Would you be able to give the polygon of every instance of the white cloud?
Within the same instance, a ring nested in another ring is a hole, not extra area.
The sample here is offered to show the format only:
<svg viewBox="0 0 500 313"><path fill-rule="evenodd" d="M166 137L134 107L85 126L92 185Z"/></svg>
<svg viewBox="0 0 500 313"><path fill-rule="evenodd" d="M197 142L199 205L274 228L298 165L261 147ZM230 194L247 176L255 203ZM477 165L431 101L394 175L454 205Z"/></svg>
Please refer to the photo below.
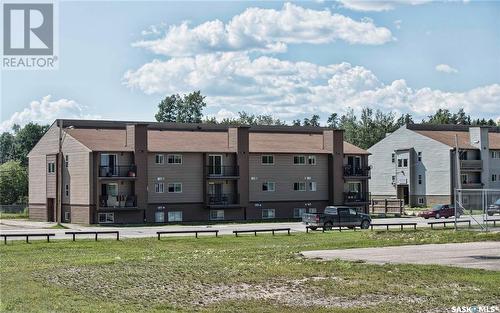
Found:
<svg viewBox="0 0 500 313"><path fill-rule="evenodd" d="M342 5L345 8L357 11L362 11L366 12L371 11L378 12L387 11L395 9L398 5L419 5L427 3L432 0L377 0L373 1L361 0L338 0Z"/></svg>
<svg viewBox="0 0 500 313"><path fill-rule="evenodd" d="M58 118L76 118L80 119L91 118L99 118L99 116L92 116L85 113L86 107L74 101L75 100L61 99L52 101L51 96L47 95L40 100L42 101L32 101L27 108L19 112L15 112L10 118L1 122L0 127L0 132L11 131L13 125L16 124L23 126L30 122L33 122L41 124L49 124Z"/></svg>
<svg viewBox="0 0 500 313"><path fill-rule="evenodd" d="M148 94L160 94L185 93L200 89L204 95L208 96L209 106L218 107L222 110L233 111L244 110L256 113L271 113L281 118L290 120L304 114L342 112L349 106L358 111L361 107L368 106L387 111L391 110L401 113L411 113L418 117L423 117L439 108L454 110L461 108L474 115L483 116L497 116L500 105L500 84L494 84L477 88L462 92L449 92L428 88L412 89L403 78L384 85L369 69L345 63L322 66L307 62L292 62L264 56L252 60L246 53L236 52L199 55L193 57L173 58L167 61L155 60L125 74L123 83L130 88L136 88Z"/></svg>
<svg viewBox="0 0 500 313"><path fill-rule="evenodd" d="M352 44L380 45L393 40L391 31L384 27L378 27L370 20L356 21L348 17L338 14L333 14L328 10L316 10L304 8L290 3L285 3L281 10L255 8L248 8L240 14L235 16L226 24L219 20L208 21L192 28L188 22L170 26L162 38L151 40L143 40L133 43L133 46L145 48L157 54L172 56L191 56L202 53L211 53L221 51L248 51L271 52L285 52L288 44L308 43L313 44L322 44L342 40ZM146 33L151 33L150 29Z"/></svg>
<svg viewBox="0 0 500 313"><path fill-rule="evenodd" d="M450 74L454 73L458 73L458 70L447 64L438 64L440 65L436 65L435 68L436 71Z"/></svg>

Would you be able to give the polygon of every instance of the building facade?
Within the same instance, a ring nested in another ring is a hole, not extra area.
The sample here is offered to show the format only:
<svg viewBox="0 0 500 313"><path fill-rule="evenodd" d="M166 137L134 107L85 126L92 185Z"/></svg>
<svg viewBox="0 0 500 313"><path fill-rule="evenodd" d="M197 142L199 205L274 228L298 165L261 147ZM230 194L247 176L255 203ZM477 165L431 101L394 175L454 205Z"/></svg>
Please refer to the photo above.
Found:
<svg viewBox="0 0 500 313"><path fill-rule="evenodd" d="M325 206L347 204L366 210L369 200L368 180L370 176L368 165L368 152L343 141L343 131L316 127L274 126L232 127L223 125L66 120L57 120L29 154L29 210L31 219L91 224L96 223L169 223L201 221L283 219L300 218L304 212L321 212Z"/></svg>
<svg viewBox="0 0 500 313"><path fill-rule="evenodd" d="M440 203L453 203L454 188L477 189L500 189L500 127L477 127L458 125L436 125L410 124L401 127L367 150L371 153L369 161L372 172L372 178L369 184L373 198L395 198L404 199L404 204L412 206L428 206ZM458 144L460 166L456 165L455 149Z"/></svg>

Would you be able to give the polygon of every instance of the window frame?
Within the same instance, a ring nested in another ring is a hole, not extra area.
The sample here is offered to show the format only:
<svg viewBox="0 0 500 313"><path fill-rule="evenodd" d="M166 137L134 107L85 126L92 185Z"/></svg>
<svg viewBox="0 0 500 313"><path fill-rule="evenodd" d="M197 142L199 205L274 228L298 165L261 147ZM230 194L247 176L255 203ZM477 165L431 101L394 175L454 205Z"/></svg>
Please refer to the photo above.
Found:
<svg viewBox="0 0 500 313"><path fill-rule="evenodd" d="M68 168L69 166L69 155L65 154L65 168Z"/></svg>
<svg viewBox="0 0 500 313"><path fill-rule="evenodd" d="M492 174L491 176L491 180L492 182L496 182L498 179L498 178L497 174Z"/></svg>
<svg viewBox="0 0 500 313"><path fill-rule="evenodd" d="M183 188L182 183L178 182L172 182L167 184L167 192L170 193L181 193L183 192ZM180 186L180 191L177 191L177 187ZM172 186L174 191L170 191L171 186Z"/></svg>
<svg viewBox="0 0 500 313"><path fill-rule="evenodd" d="M99 212L98 215L98 223L101 224L105 224L114 223L114 212ZM101 216L105 216L105 217L104 221L101 221ZM111 219L108 219L108 217L111 217Z"/></svg>
<svg viewBox="0 0 500 313"><path fill-rule="evenodd" d="M64 190L66 198L67 197L71 196L70 195L70 189L69 184L65 184Z"/></svg>
<svg viewBox="0 0 500 313"><path fill-rule="evenodd" d="M275 164L274 155L270 154L265 154L267 155L261 155L261 165L273 165ZM267 161L269 161L270 158L272 161L273 162L264 162L265 159L267 159Z"/></svg>
<svg viewBox="0 0 500 313"><path fill-rule="evenodd" d="M293 218L302 218L303 216L303 214L307 213L307 211L305 207L303 208L294 208L293 214ZM302 211L303 209L302 214L298 213L298 211L299 213L301 209Z"/></svg>
<svg viewBox="0 0 500 313"><path fill-rule="evenodd" d="M182 154L168 154L167 157L167 164L178 165L182 165L183 163L183 159ZM180 160L180 162L175 162L176 160ZM174 162L169 162L171 161L171 157L173 158L172 161Z"/></svg>
<svg viewBox="0 0 500 313"><path fill-rule="evenodd" d="M422 162L422 151L418 151L420 152L417 152L417 158L418 162Z"/></svg>
<svg viewBox="0 0 500 313"><path fill-rule="evenodd" d="M425 203L425 201L423 197L418 197L417 200L417 204L420 205L424 205Z"/></svg>
<svg viewBox="0 0 500 313"><path fill-rule="evenodd" d="M312 192L316 192L317 190L317 182L313 181L309 181L308 184L308 190ZM314 189L313 187L314 185Z"/></svg>
<svg viewBox="0 0 500 313"><path fill-rule="evenodd" d="M262 219L274 219L276 217L275 213L276 213L274 208L263 208L261 212ZM272 212L272 216L269 215L270 212ZM266 212L266 214L263 213Z"/></svg>
<svg viewBox="0 0 500 313"><path fill-rule="evenodd" d="M304 155L294 155L293 158L293 164L296 165L306 165L306 156ZM296 162L296 158L302 158L304 162L302 163L298 163Z"/></svg>
<svg viewBox="0 0 500 313"><path fill-rule="evenodd" d="M165 183L163 182L155 182L155 193L164 193L165 189L164 186L165 188Z"/></svg>
<svg viewBox="0 0 500 313"><path fill-rule="evenodd" d="M55 172L55 161L49 161L51 162L47 162L47 173L50 174L54 174Z"/></svg>
<svg viewBox="0 0 500 313"><path fill-rule="evenodd" d="M167 222L182 222L183 220L183 211L168 211L167 214ZM171 219L171 214L176 215L178 215L180 214L180 218L177 216L175 218Z"/></svg>
<svg viewBox="0 0 500 313"><path fill-rule="evenodd" d="M262 191L265 192L275 192L276 190L276 183L273 181L266 181L262 183ZM270 185L274 186L271 189L270 187L269 189ZM264 191L264 187L265 185L267 189L265 190Z"/></svg>
<svg viewBox="0 0 500 313"><path fill-rule="evenodd" d="M210 210L209 215L209 219L212 220L216 221L217 220L224 220L225 218L225 214L224 210L220 210L221 209L217 210ZM219 213L223 212L222 213L222 215L220 218ZM215 219L213 213L216 213Z"/></svg>
<svg viewBox="0 0 500 313"><path fill-rule="evenodd" d="M418 184L421 185L422 185L423 181L423 176L420 174L418 174Z"/></svg>
<svg viewBox="0 0 500 313"><path fill-rule="evenodd" d="M307 189L306 183L304 182L294 182L293 185L293 189L294 191L305 192ZM297 189L294 187L296 187L296 183L298 187L299 186L303 185L304 187L304 189L299 189L301 188Z"/></svg>
<svg viewBox="0 0 500 313"><path fill-rule="evenodd" d="M165 158L164 154L156 154L155 157L155 164L160 165L166 164L165 163Z"/></svg>
<svg viewBox="0 0 500 313"><path fill-rule="evenodd" d="M307 159L307 164L312 166L316 166L317 162L317 160L316 155L309 155ZM310 161L314 160L313 161L313 162Z"/></svg>

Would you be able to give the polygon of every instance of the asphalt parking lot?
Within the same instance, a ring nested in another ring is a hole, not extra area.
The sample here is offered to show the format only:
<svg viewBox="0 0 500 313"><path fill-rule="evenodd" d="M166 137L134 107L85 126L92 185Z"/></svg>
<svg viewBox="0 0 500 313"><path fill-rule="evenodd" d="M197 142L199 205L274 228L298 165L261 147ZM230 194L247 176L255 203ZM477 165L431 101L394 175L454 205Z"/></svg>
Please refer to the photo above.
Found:
<svg viewBox="0 0 500 313"><path fill-rule="evenodd" d="M500 242L471 242L467 243L432 244L420 245L384 247L329 250L307 251L301 252L304 257L323 260L325 261L338 259L352 261L363 261L374 264L399 263L424 264L431 264L500 271Z"/></svg>

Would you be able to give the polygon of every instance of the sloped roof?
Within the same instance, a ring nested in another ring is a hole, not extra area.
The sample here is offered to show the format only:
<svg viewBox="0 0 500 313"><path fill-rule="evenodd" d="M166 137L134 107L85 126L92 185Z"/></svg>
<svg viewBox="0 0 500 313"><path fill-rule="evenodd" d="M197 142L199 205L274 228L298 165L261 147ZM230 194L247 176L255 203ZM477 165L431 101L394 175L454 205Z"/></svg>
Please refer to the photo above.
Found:
<svg viewBox="0 0 500 313"><path fill-rule="evenodd" d="M185 131L160 131L148 130L148 150L154 152L237 152L234 148L229 148L229 140L227 132L211 132L205 131L201 132Z"/></svg>
<svg viewBox="0 0 500 313"><path fill-rule="evenodd" d="M324 149L323 144L323 134L300 134L278 133L256 133L250 132L249 137L249 151L255 153L301 153L330 153L330 151Z"/></svg>
<svg viewBox="0 0 500 313"><path fill-rule="evenodd" d="M451 147L455 147L455 136L459 137L458 138L458 144L459 148L464 149L478 149L472 145L471 146L469 132L467 131L445 131L423 130L413 130L420 134L435 140ZM488 132L489 148L491 149L500 149L500 133L496 132Z"/></svg>
<svg viewBox="0 0 500 313"><path fill-rule="evenodd" d="M371 153L367 151L352 144L345 141L344 142L344 154L363 154L368 155Z"/></svg>

